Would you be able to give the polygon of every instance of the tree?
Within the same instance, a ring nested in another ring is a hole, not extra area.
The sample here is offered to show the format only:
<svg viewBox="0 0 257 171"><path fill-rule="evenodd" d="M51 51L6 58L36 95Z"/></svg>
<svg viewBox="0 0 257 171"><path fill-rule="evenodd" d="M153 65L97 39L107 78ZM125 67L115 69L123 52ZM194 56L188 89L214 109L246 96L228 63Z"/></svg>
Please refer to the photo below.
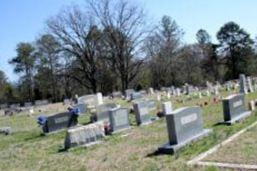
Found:
<svg viewBox="0 0 257 171"><path fill-rule="evenodd" d="M100 57L100 50L99 52L100 45L101 35L100 31L94 23L94 19L87 15L87 12L84 12L77 7L73 7L73 8L69 10L63 11L58 15L48 20L47 24L50 32L56 39L61 44L61 50L67 54L69 58L72 58L72 68L74 72L70 73L69 77L73 78L83 86L95 93L97 92L97 79L98 74L97 72L98 68L97 64Z"/></svg>
<svg viewBox="0 0 257 171"><path fill-rule="evenodd" d="M112 0L103 0L97 1L91 0L89 4L89 9L92 9L92 16L96 16L97 21L103 30L103 42L105 57L110 63L110 65L115 69L113 70L120 80L121 84L122 91L128 88L130 84L139 72L140 66L143 64L142 55L141 58L137 58L140 53L141 46L144 36L145 32L144 27L144 14L141 8L135 5L130 4L128 1L119 0L115 2Z"/></svg>
<svg viewBox="0 0 257 171"><path fill-rule="evenodd" d="M196 37L196 38L199 44L207 44L211 43L211 37L207 31L203 29L201 29L197 32Z"/></svg>
<svg viewBox="0 0 257 171"><path fill-rule="evenodd" d="M30 43L26 43L22 42L17 45L16 53L17 51L17 56L10 60L9 63L15 66L14 71L17 73L24 73L22 80L24 81L24 85L26 90L24 94L25 99L28 100L33 101L33 73L35 65L35 58L34 53L35 49Z"/></svg>
<svg viewBox="0 0 257 171"><path fill-rule="evenodd" d="M253 40L251 39L249 34L242 28L237 24L233 22L229 22L222 26L221 28L218 32L217 34L217 38L220 42L220 46L219 50L224 59L225 60L229 70L228 71L228 79L236 79L240 73L243 73L250 74L249 68L251 68L251 61L250 63L253 54L253 50L252 46L253 44Z"/></svg>
<svg viewBox="0 0 257 171"><path fill-rule="evenodd" d="M164 16L161 21L159 26L156 27L153 31L147 38L145 42L145 50L146 54L150 59L150 63L152 79L152 83L153 87L158 88L162 86L168 86L176 83L176 74L175 76L176 71L174 70L176 61L176 57L178 52L179 47L181 44L180 40L183 33L181 29L178 26L175 21L173 21L169 16Z"/></svg>
<svg viewBox="0 0 257 171"><path fill-rule="evenodd" d="M198 42L198 47L200 50L198 54L202 59L202 65L203 75L206 80L213 81L217 81L217 80L221 81L219 70L220 70L220 65L219 63L217 51L218 45L211 42L211 37L207 31L203 29L200 29L196 34L196 38Z"/></svg>
<svg viewBox="0 0 257 171"><path fill-rule="evenodd" d="M41 89L45 88L46 90L50 90L53 98L53 102L58 100L57 91L57 78L58 68L60 65L60 55L59 57L60 53L59 54L60 47L59 43L53 36L49 34L45 34L40 37L37 41L36 46L37 44L37 56L39 57L38 66L37 64L38 71L37 78L40 78L40 74L41 76L41 81L40 86L41 84ZM42 85L46 84L44 83L48 83L50 85L43 87Z"/></svg>

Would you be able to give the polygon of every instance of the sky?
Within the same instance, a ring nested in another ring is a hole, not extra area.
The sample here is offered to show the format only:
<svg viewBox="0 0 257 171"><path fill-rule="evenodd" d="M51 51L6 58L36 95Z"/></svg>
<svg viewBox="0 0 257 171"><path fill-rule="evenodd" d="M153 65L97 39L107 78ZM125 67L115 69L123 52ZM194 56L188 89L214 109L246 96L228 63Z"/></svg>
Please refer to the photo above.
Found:
<svg viewBox="0 0 257 171"><path fill-rule="evenodd" d="M163 15L167 15L174 19L180 27L185 33L183 40L186 43L193 43L196 41L195 36L196 32L201 28L207 30L212 37L212 39L215 43L215 37L217 32L221 26L230 21L234 21L251 34L252 38L257 37L257 1L255 0L134 0L145 9L150 23L158 23ZM0 70L3 70L6 74L10 81L16 81L19 76L13 73L13 67L7 62L16 55L15 49L17 44L20 42L32 42L41 34L45 32L45 23L48 18L58 13L62 8L75 3L83 5L85 0L15 0L2 0L0 3Z"/></svg>

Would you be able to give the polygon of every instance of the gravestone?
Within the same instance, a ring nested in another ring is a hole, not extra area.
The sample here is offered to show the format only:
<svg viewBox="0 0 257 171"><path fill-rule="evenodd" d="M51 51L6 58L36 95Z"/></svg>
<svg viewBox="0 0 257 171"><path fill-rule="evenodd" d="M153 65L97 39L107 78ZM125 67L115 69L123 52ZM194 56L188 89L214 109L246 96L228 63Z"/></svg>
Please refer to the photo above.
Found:
<svg viewBox="0 0 257 171"><path fill-rule="evenodd" d="M179 96L177 97L181 96L181 89L180 88L176 88L176 96Z"/></svg>
<svg viewBox="0 0 257 171"><path fill-rule="evenodd" d="M77 103L79 104L75 104L73 107L74 109L78 109L81 114L85 114L87 112L87 108L85 104L83 103Z"/></svg>
<svg viewBox="0 0 257 171"><path fill-rule="evenodd" d="M131 94L135 92L135 90L133 89L128 89L126 90L125 91L125 96L127 100L131 100L130 97L131 99Z"/></svg>
<svg viewBox="0 0 257 171"><path fill-rule="evenodd" d="M112 108L114 109L110 109L109 114L110 120L110 124L111 132L115 133L118 132L122 131L123 130L128 129L130 128L129 117L128 109L126 108Z"/></svg>
<svg viewBox="0 0 257 171"><path fill-rule="evenodd" d="M49 101L47 100L36 100L35 103L36 106L42 106L50 104L49 103Z"/></svg>
<svg viewBox="0 0 257 171"><path fill-rule="evenodd" d="M0 104L0 109L4 109L8 108L8 104L4 103L6 104Z"/></svg>
<svg viewBox="0 0 257 171"><path fill-rule="evenodd" d="M248 76L247 78L247 82L248 92L252 93L253 92L255 91L253 89L251 77Z"/></svg>
<svg viewBox="0 0 257 171"><path fill-rule="evenodd" d="M232 124L250 115L251 113L251 112L246 110L245 105L245 99L244 94L233 94L235 95L231 95L226 98L223 99L223 109L224 123L228 124Z"/></svg>
<svg viewBox="0 0 257 171"><path fill-rule="evenodd" d="M24 105L24 107L29 107L33 106L32 102L25 102Z"/></svg>
<svg viewBox="0 0 257 171"><path fill-rule="evenodd" d="M78 114L75 112L71 111L69 112L65 112L52 115L48 116L40 116L38 119L38 124L41 125L42 129L44 133L49 133L59 131L59 130L71 127L77 125L78 121L77 120Z"/></svg>
<svg viewBox="0 0 257 171"><path fill-rule="evenodd" d="M96 104L99 105L103 104L103 98L102 93L98 92L96 95Z"/></svg>
<svg viewBox="0 0 257 171"><path fill-rule="evenodd" d="M113 98L122 98L122 93L119 91L115 91L117 92L113 92L112 95Z"/></svg>
<svg viewBox="0 0 257 171"><path fill-rule="evenodd" d="M64 105L70 105L71 104L71 100L69 99L64 99L63 102Z"/></svg>
<svg viewBox="0 0 257 171"><path fill-rule="evenodd" d="M104 138L105 134L104 127L103 123L99 122L98 122L96 123L95 123L83 126L76 127L68 129L66 135L64 143L65 149L68 149L72 147L81 146L89 146L100 142L101 139Z"/></svg>
<svg viewBox="0 0 257 171"><path fill-rule="evenodd" d="M148 106L148 108L149 112L153 111L157 109L157 104L155 100L147 100Z"/></svg>
<svg viewBox="0 0 257 171"><path fill-rule="evenodd" d="M130 100L140 99L143 98L142 94L139 92L134 92L130 94L132 95L131 96Z"/></svg>
<svg viewBox="0 0 257 171"><path fill-rule="evenodd" d="M83 104L84 103L85 104L89 107L91 107L89 108L93 107L97 105L96 96L97 95L92 94L90 95L85 95L78 98L78 102L76 103Z"/></svg>
<svg viewBox="0 0 257 171"><path fill-rule="evenodd" d="M165 115L173 113L172 112L172 105L170 101L166 101L168 102L163 102L162 104L163 114Z"/></svg>
<svg viewBox="0 0 257 171"><path fill-rule="evenodd" d="M152 95L154 94L154 90L151 86L148 90L148 92L151 96Z"/></svg>
<svg viewBox="0 0 257 171"><path fill-rule="evenodd" d="M136 121L138 125L144 124L148 124L151 123L151 117L149 113L148 106L148 105L147 101L138 101L140 102L135 102L133 105L134 110L136 115Z"/></svg>
<svg viewBox="0 0 257 171"><path fill-rule="evenodd" d="M247 94L248 93L247 88L246 82L246 78L244 74L240 74L240 93L245 94Z"/></svg>
<svg viewBox="0 0 257 171"><path fill-rule="evenodd" d="M157 100L157 101L161 101L161 94L158 92L156 96Z"/></svg>
<svg viewBox="0 0 257 171"><path fill-rule="evenodd" d="M113 103L108 103L106 104L98 105L96 108L96 121L101 121L110 123L109 122L109 111L114 108L115 108L119 107L115 104Z"/></svg>
<svg viewBox="0 0 257 171"><path fill-rule="evenodd" d="M174 111L170 114L166 114L166 119L168 132L169 142L165 144L158 149L160 153L172 154L176 152L187 144L188 144L201 138L208 135L211 131L210 129L203 129L202 111L200 107L184 107L186 108L181 108Z"/></svg>

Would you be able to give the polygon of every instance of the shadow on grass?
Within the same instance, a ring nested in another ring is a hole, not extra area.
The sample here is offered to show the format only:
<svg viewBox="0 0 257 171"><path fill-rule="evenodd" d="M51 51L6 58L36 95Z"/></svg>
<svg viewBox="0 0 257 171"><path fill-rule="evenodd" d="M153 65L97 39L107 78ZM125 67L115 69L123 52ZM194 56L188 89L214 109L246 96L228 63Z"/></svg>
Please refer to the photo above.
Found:
<svg viewBox="0 0 257 171"><path fill-rule="evenodd" d="M228 124L227 124L222 121L219 122L212 125L213 127L222 126L228 126Z"/></svg>
<svg viewBox="0 0 257 171"><path fill-rule="evenodd" d="M58 149L58 153L61 153L68 152L68 149L63 147L61 147Z"/></svg>

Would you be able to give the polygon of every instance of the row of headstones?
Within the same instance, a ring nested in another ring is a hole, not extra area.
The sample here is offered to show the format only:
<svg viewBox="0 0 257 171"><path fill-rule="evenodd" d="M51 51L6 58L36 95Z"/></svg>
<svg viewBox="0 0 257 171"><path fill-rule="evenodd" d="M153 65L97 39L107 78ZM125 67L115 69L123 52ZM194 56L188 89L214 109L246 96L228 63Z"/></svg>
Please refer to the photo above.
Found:
<svg viewBox="0 0 257 171"><path fill-rule="evenodd" d="M174 111L166 115L167 128L168 132L169 141L165 144L158 148L158 152L172 154L176 152L182 148L186 145L210 134L213 131L210 129L203 129L202 111L200 107L187 107L185 108L181 108ZM223 99L223 110L224 120L222 123L230 125L247 117L252 113L246 110L245 105L245 99L243 94L236 94L226 97L228 98Z"/></svg>
<svg viewBox="0 0 257 171"><path fill-rule="evenodd" d="M173 111L170 101L163 103L163 110L166 117L167 127L168 132L169 142L159 148L158 151L164 153L173 153L175 152L189 143L196 140L208 135L212 131L209 129L203 129L202 111L200 107L187 107L178 109ZM81 145L87 145L94 144L102 139L105 135L106 128L104 123L110 123L110 129L113 133L128 129L130 128L128 113L128 109L110 105L109 106L110 108L106 114L102 106L101 112L100 112L96 123L91 124L84 126L80 126L68 129L66 138L65 139L65 148L68 148ZM243 94L229 96L223 100L224 122L222 123L232 124L250 115L252 112L245 110L245 100ZM136 116L137 124L144 124L151 123L151 119L149 114L147 111L149 104L143 102L139 102L134 104L134 109ZM52 121L48 117L48 127L54 126L56 128L51 130L55 131L62 127L66 127L73 126L67 116L67 115L59 117L60 116L54 116ZM50 129L48 128L48 132Z"/></svg>
<svg viewBox="0 0 257 171"><path fill-rule="evenodd" d="M107 103L109 104L104 104L96 106L96 118L92 121L99 123L99 122L104 124L105 132L106 134L119 132L130 128L129 115L129 108L123 108L113 103ZM65 128L69 128L77 125L77 119L80 112L77 107L65 112L48 116L41 116L38 118L38 122L42 127L43 132L46 134L56 132ZM149 113L153 110L157 110L157 106L156 102L152 100L146 101L139 101L134 103L133 107L136 114L136 120L138 125L151 123L152 119ZM72 128L71 132L68 130L67 136L71 137L76 137L78 131L86 131L87 125L82 127L86 129L80 129L81 126L79 126L77 131L76 128ZM76 138L72 140L66 141L64 142L74 142ZM90 123L89 129L94 129L94 125L92 128ZM99 128L96 132L100 132ZM89 142L85 139L85 143ZM82 136L86 133L81 133ZM65 145L66 148L70 145ZM80 141L81 138L77 137ZM75 135L70 135L74 133ZM93 133L89 135L94 135ZM80 142L76 144L81 144ZM99 133L95 134L96 135Z"/></svg>
<svg viewBox="0 0 257 171"><path fill-rule="evenodd" d="M252 80L255 80L248 76L247 78L244 74L240 74L239 78L240 77L239 81L240 79L240 93L247 94L247 93L251 93L257 90L257 83L254 81Z"/></svg>

